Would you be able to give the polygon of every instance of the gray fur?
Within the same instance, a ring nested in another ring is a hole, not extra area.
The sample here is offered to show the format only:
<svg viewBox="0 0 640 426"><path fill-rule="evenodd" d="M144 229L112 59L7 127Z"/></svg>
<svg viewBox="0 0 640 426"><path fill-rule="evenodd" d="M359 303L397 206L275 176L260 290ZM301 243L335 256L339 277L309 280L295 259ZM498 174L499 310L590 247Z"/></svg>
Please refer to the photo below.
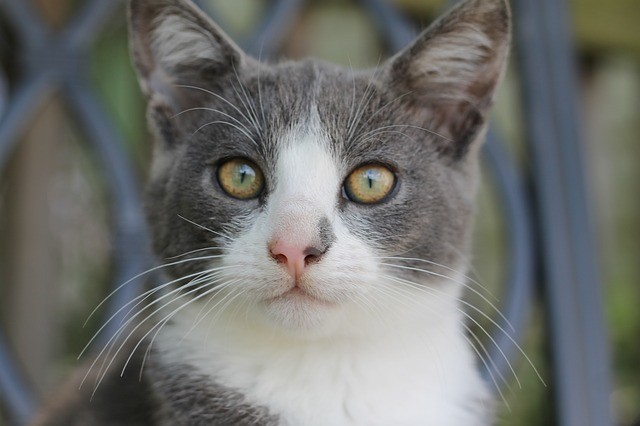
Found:
<svg viewBox="0 0 640 426"><path fill-rule="evenodd" d="M160 403L158 408L159 418L158 426L191 425L195 426L224 425L247 426L278 426L279 422L277 416L271 415L267 408L252 406L246 403L242 395L232 390L218 384L212 383L210 378L199 375L189 367L184 365L164 365L151 363L146 370Z"/></svg>
<svg viewBox="0 0 640 426"><path fill-rule="evenodd" d="M339 191L334 197L342 218L352 233L370 242L382 256L400 255L425 259L445 265L457 265L468 248L477 182L478 152L495 89L503 71L509 43L509 11L505 0L467 0L417 38L415 42L376 70L357 72L312 59L266 65L246 56L226 35L188 0L130 0L132 52L143 90L149 101L149 117L156 141L146 207L156 255L162 259L225 243L223 237L212 237L213 233L233 237L249 228L253 215L263 209L277 183L274 170L282 136L290 130L305 125L311 111L316 109L324 131L329 135L331 152L346 174L365 162L385 163L399 178L393 194L379 204L365 205L348 202ZM68 417L72 411L95 417L83 424L114 425L114 420L96 415L104 405L119 404L125 388L140 394L140 412L127 411L132 417L147 416L145 421L123 421L117 424L146 425L195 424L276 425L279 420L264 407L249 407L242 395L195 374L186 365L164 365L153 351L141 383L111 378L100 404L87 404L86 395L62 403L68 424L79 424L84 421ZM224 158L249 157L264 172L266 183L264 192L258 199L240 200L227 196L216 183L216 167ZM173 279L200 271L207 265L204 261L173 266L168 272ZM317 226L323 252L331 248L335 235L326 217ZM185 30L168 37L161 36L167 25ZM210 48L194 56L188 49L190 45ZM38 424L62 424L47 420ZM189 55L181 55L181 49L187 49ZM242 112L231 105L243 105ZM256 116L247 117L251 109Z"/></svg>
<svg viewBox="0 0 640 426"><path fill-rule="evenodd" d="M331 226L329 219L326 216L320 219L318 226L318 231L320 246L316 248L322 253L324 253L329 250L336 238Z"/></svg>
<svg viewBox="0 0 640 426"><path fill-rule="evenodd" d="M127 341L119 356L101 380L101 368L92 368L87 380L81 383L90 363L80 370L49 403L44 411L34 422L34 426L157 426L201 425L278 426L278 418L269 413L267 408L247 405L242 395L211 382L195 373L192 368L184 365L164 365L158 362L158 354L152 350L145 361L144 356L150 342L146 340L134 354L123 375L119 375L127 357L133 350L138 338L132 338ZM93 395L97 381L102 380Z"/></svg>

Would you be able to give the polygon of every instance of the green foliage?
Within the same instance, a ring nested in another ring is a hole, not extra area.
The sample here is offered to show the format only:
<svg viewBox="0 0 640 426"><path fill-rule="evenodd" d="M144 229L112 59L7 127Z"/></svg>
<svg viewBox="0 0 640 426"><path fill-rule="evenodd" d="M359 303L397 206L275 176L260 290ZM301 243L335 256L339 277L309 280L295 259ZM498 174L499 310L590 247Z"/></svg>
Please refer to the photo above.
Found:
<svg viewBox="0 0 640 426"><path fill-rule="evenodd" d="M93 77L93 81L104 103L109 116L116 125L116 132L123 136L125 143L123 147L130 155L139 169L146 170L149 160L150 146L145 115L145 105L131 62L128 48L126 23L119 14L101 35L92 51L91 64L91 73Z"/></svg>
<svg viewBox="0 0 640 426"><path fill-rule="evenodd" d="M584 47L601 52L610 52L614 51L631 52L640 56L640 39L638 29L638 22L640 22L640 3L636 0L571 0L573 24L578 41Z"/></svg>

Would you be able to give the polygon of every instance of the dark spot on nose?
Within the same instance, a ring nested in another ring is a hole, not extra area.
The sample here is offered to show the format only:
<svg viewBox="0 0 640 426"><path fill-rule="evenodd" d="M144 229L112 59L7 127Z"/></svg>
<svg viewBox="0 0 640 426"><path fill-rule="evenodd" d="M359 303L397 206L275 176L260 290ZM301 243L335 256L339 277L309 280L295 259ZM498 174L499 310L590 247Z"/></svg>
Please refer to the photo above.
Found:
<svg viewBox="0 0 640 426"><path fill-rule="evenodd" d="M320 240L320 244L323 249L322 251L326 252L333 243L336 237L333 231L332 226L328 218L326 217L321 218L318 224L318 233Z"/></svg>

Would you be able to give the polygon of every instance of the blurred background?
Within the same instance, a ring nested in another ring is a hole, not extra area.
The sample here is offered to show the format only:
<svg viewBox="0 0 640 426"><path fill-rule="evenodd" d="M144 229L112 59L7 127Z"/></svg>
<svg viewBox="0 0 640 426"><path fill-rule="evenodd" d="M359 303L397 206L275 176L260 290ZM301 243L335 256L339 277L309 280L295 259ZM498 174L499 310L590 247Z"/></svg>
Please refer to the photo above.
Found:
<svg viewBox="0 0 640 426"><path fill-rule="evenodd" d="M22 133L0 177L0 326L30 383L40 396L48 394L77 364L76 357L102 321L96 316L83 328L88 313L104 298L114 278L113 219L109 186L98 158L66 102L53 90L33 113L26 131ZM617 425L640 426L640 138L640 2L636 0L570 0L570 6L579 75L580 107L587 185L596 229L608 334L611 345L614 386L610 401ZM129 59L123 1L117 1L112 16L91 45L87 66L91 82L131 162L141 189L149 166L150 141L145 120L145 108ZM297 20L292 23L280 54L287 57L315 56L352 67L372 67L389 54L371 19L355 1L340 0L310 0ZM491 183L487 179L481 193L473 276L499 295L506 253L501 215ZM501 425L551 425L551 391L540 382L533 370L520 356L513 364L522 386L506 389L500 411ZM498 97L493 121L519 167L525 171L530 163L524 145L521 103L516 67L512 64ZM252 0L212 0L207 2L234 36L241 39L253 31L269 2ZM14 23L0 14L0 59L4 76L0 94L0 113L23 77L17 64L23 61ZM532 310L523 347L544 377L549 377L544 311L537 305ZM53 28L62 28L86 2L79 0L32 0L33 6ZM392 0L395 5L419 28L426 27L443 8L443 0ZM0 402L0 425L6 424L6 413Z"/></svg>

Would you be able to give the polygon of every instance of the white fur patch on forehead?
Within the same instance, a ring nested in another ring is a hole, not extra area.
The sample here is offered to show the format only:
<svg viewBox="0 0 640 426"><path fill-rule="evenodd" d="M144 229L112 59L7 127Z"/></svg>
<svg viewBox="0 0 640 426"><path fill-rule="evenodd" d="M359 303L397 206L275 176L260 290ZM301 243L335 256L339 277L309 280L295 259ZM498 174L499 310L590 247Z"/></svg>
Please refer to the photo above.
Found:
<svg viewBox="0 0 640 426"><path fill-rule="evenodd" d="M309 119L303 124L297 127L282 136L281 142L283 147L280 151L276 165L276 186L272 198L273 202L279 204L302 203L308 204L326 215L330 215L335 205L341 184L338 164L331 154L329 146L330 142L328 136L322 127L316 108L310 111Z"/></svg>

